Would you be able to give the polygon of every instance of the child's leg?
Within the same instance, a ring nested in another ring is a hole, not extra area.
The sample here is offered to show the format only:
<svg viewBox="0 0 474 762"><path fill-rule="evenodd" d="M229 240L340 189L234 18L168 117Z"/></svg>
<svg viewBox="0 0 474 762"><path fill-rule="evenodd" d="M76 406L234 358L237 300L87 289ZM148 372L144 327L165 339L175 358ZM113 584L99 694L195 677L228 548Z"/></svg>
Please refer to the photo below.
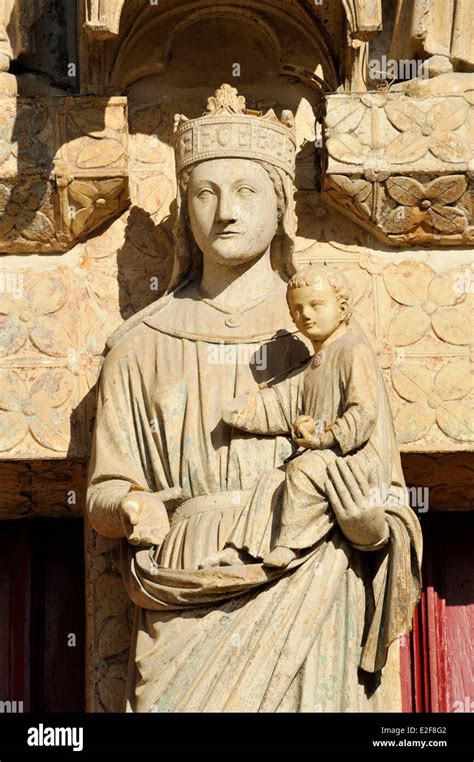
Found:
<svg viewBox="0 0 474 762"><path fill-rule="evenodd" d="M212 566L241 564L253 559L263 558L275 544L275 537L278 531L285 475L284 468L276 468L262 474L251 493L231 533L228 537L223 550L203 560L201 568Z"/></svg>
<svg viewBox="0 0 474 762"><path fill-rule="evenodd" d="M312 451L307 452L296 458L288 464L282 498L281 526L275 544L295 551L312 546L325 535L334 523L334 516L330 510L324 489L324 484L327 478L327 465L335 460L336 456L332 450Z"/></svg>

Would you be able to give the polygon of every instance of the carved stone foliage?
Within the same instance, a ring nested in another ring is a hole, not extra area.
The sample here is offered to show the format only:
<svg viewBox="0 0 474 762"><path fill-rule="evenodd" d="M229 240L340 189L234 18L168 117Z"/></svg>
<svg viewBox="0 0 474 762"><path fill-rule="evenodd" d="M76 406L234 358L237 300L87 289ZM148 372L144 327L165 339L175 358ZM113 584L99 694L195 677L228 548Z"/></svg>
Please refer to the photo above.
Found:
<svg viewBox="0 0 474 762"><path fill-rule="evenodd" d="M93 631L89 635L89 645L88 664L90 679L88 686L87 704L90 711L103 711L114 712L123 711L128 654L133 618L133 607L128 598L120 574L120 542L102 537L86 526L86 545L89 563L87 586L87 608L94 623Z"/></svg>
<svg viewBox="0 0 474 762"><path fill-rule="evenodd" d="M168 284L172 240L165 225L155 225L145 211L136 207L78 250L76 267L17 273L0 271L2 298L0 302L0 458L60 458L68 454L86 458L90 447L90 427L95 405L93 395L107 336L128 317L157 298ZM356 312L368 329L384 367L402 450L419 452L464 450L474 438L468 406L472 403L470 349L474 341L472 321L474 274L465 264L438 274L427 263L411 261L396 263L358 246L316 244L300 236L297 245L299 262L324 259L343 269L350 278L355 294Z"/></svg>
<svg viewBox="0 0 474 762"><path fill-rule="evenodd" d="M0 268L0 459L62 458L67 455L86 459L90 451L90 429L95 407L93 390L99 373L107 336L126 319L162 294L169 279L171 263L171 238L167 228L153 222L151 214L135 206L100 234L76 248L73 264L43 270Z"/></svg>
<svg viewBox="0 0 474 762"><path fill-rule="evenodd" d="M401 94L378 93L359 96L330 96L327 100L325 130L328 164L324 188L327 200L351 216L371 226L392 244L407 245L435 243L468 244L474 240L472 216L472 151L469 138L473 117L469 94L449 97L411 98Z"/></svg>
<svg viewBox="0 0 474 762"><path fill-rule="evenodd" d="M126 100L122 98L105 99L69 96L64 98L0 98L0 248L6 252L50 252L67 250L77 241L122 211L128 204L128 174Z"/></svg>
<svg viewBox="0 0 474 762"><path fill-rule="evenodd" d="M81 299L81 288L74 280L74 272L59 267L54 273L1 271L2 298L0 302L0 453L5 458L26 458L59 457L69 453L77 453L84 438L78 422L70 416L81 398L81 385L79 381L79 369L83 358L78 356L80 341L80 318L77 306L73 302Z"/></svg>

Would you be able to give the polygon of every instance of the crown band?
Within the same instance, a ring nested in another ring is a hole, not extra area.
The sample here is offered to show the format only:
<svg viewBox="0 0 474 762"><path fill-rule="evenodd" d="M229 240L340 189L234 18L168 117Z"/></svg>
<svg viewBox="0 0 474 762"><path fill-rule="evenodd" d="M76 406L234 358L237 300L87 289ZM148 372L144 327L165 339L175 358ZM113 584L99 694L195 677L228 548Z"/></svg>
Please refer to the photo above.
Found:
<svg viewBox="0 0 474 762"><path fill-rule="evenodd" d="M196 162L216 158L245 158L267 162L283 170L294 180L295 168L296 141L293 131L279 121L271 111L266 116L257 116L243 112L241 107L239 113L230 113L222 108L219 113L209 113L195 119L182 118L175 131L176 168L178 173L188 166ZM232 90L232 98L237 92L225 84L215 95Z"/></svg>
<svg viewBox="0 0 474 762"><path fill-rule="evenodd" d="M176 135L176 161L178 173L185 167L193 163L214 158L249 158L268 162L285 171L293 178L296 146L293 136L287 128L264 122L261 118L250 116L222 116L216 117L207 116L190 121L178 128Z"/></svg>
<svg viewBox="0 0 474 762"><path fill-rule="evenodd" d="M295 173L296 140L292 126L294 122L292 113L288 110L282 113L283 123L278 119L271 108L264 116L257 111L250 112L245 108L245 98L233 87L224 83L216 92L214 97L208 98L207 114L196 119L188 119L181 114L176 115L175 132L176 170L178 174L186 167L197 162L211 159L234 158L252 159L266 162L285 171L294 181Z"/></svg>

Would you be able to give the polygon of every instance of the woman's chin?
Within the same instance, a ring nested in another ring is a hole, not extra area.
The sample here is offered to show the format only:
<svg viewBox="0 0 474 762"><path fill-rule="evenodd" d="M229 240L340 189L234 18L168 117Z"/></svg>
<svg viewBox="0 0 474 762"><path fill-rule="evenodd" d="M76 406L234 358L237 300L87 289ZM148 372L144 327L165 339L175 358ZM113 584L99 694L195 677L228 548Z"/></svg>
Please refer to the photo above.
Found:
<svg viewBox="0 0 474 762"><path fill-rule="evenodd" d="M214 246L212 252L211 259L217 264L238 266L246 264L261 257L264 252L249 252L246 248L244 251L242 245L236 246L235 241L229 240L219 242L218 247Z"/></svg>

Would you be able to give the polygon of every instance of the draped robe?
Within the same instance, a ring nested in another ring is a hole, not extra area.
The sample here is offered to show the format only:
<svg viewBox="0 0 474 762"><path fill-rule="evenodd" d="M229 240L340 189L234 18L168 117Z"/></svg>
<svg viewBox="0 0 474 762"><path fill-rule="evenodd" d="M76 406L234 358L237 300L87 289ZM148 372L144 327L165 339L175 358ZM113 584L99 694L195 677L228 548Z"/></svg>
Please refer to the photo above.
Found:
<svg viewBox="0 0 474 762"><path fill-rule="evenodd" d="M471 30L472 2L468 0L445 0L441 3L434 0L398 0L393 26L392 38L389 56L396 60L408 60L415 59L421 55L424 58L436 55L446 56L457 67L462 71L474 71L474 49Z"/></svg>
<svg viewBox="0 0 474 762"><path fill-rule="evenodd" d="M127 690L127 710L145 712L205 711L269 712L286 711L369 711L382 709L380 687L388 644L408 629L419 592L420 538L418 520L408 507L386 509L391 539L382 552L366 553L354 549L336 525L314 547L284 570L266 570L261 564L198 570L200 561L223 547L242 511L246 497L262 473L282 464L293 449L288 437L255 435L230 428L221 418L222 407L234 397L307 360L309 350L295 333L285 305L285 285L282 280L267 297L234 316L215 309L194 284L157 302L157 310L128 332L108 354L102 371L88 493L88 513L95 530L111 537L124 536L117 513L119 502L132 486L153 492L172 487L181 487L181 497L167 505L172 528L159 549L135 548L123 541L123 577L129 596L136 605ZM297 398L287 403L296 410Z"/></svg>

